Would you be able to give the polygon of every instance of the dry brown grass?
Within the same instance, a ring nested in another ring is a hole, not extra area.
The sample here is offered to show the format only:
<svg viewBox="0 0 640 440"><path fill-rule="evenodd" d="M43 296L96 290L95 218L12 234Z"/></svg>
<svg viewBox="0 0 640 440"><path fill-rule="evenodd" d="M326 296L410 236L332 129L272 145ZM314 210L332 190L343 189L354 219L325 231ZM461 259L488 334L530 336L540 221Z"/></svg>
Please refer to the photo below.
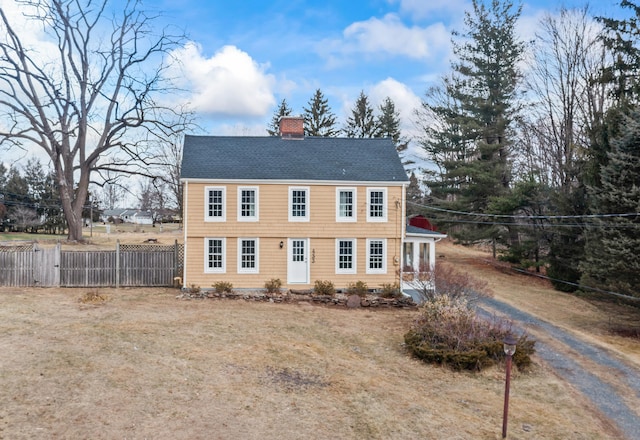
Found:
<svg viewBox="0 0 640 440"><path fill-rule="evenodd" d="M640 339L625 337L616 334L616 329L625 328L637 328L640 320L640 309L606 302L589 301L575 296L554 290L547 281L533 276L523 276L492 260L490 253L478 249L453 245L447 241L439 243L437 249L441 261L446 261L460 267L469 273L488 282L496 298L572 332L586 340L615 352L640 368Z"/></svg>
<svg viewBox="0 0 640 440"><path fill-rule="evenodd" d="M409 357L402 346L403 335L417 311L326 308L303 303L296 305L205 300L178 301L175 289L101 289L90 296L101 295L105 301L82 302L86 289L0 289L0 336L2 392L0 396L0 439L90 438L253 439L500 439L504 380L504 372L498 367L476 375L426 365ZM526 374L516 372L512 384L509 431L511 439L614 439L617 433L565 384L539 364Z"/></svg>

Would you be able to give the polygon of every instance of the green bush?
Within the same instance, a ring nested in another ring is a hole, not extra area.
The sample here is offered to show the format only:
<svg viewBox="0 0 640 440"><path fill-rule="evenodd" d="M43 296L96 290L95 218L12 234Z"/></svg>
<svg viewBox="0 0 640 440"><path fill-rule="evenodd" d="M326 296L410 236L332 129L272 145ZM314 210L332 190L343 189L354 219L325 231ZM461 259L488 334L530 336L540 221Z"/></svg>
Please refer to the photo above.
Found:
<svg viewBox="0 0 640 440"><path fill-rule="evenodd" d="M275 278L269 280L265 282L264 286L268 293L280 293L280 289L282 286L282 282L279 278Z"/></svg>
<svg viewBox="0 0 640 440"><path fill-rule="evenodd" d="M399 284L397 283L388 283L382 284L382 288L380 294L381 297L386 298L398 298L402 297L402 295Z"/></svg>
<svg viewBox="0 0 640 440"><path fill-rule="evenodd" d="M511 330L510 324L503 320L495 319L491 321L482 320L476 316L474 311L463 298L453 298L441 294L424 303L420 314L404 337L406 346L413 355L426 362L446 365L455 370L471 370L478 371L504 359L503 340ZM528 339L526 335L520 335L518 339L516 352L513 357L514 364L520 369L526 369L531 363L531 356L534 352L535 341Z"/></svg>
<svg viewBox="0 0 640 440"><path fill-rule="evenodd" d="M336 292L333 282L326 280L316 280L314 284L314 293L320 295L325 295L334 296Z"/></svg>
<svg viewBox="0 0 640 440"><path fill-rule="evenodd" d="M220 294L223 293L231 293L233 289L232 283L223 281L218 281L212 285L216 293Z"/></svg>
<svg viewBox="0 0 640 440"><path fill-rule="evenodd" d="M357 295L361 297L363 297L367 295L369 291L368 292L368 287L366 283L362 281L358 281L354 283L349 283L346 292L349 295Z"/></svg>

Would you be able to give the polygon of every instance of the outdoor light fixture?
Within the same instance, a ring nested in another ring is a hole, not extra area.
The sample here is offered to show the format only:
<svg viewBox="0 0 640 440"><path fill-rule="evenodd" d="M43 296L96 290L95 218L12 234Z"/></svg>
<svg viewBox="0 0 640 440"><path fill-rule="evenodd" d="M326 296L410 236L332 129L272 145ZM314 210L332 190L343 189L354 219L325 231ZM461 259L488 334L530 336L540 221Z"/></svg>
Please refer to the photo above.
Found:
<svg viewBox="0 0 640 440"><path fill-rule="evenodd" d="M512 357L516 350L516 345L517 341L511 333L508 333L503 342L503 346L506 357L506 372L505 389L504 406L503 417L502 438L506 438L507 434L508 404L509 405L510 377L511 373Z"/></svg>
<svg viewBox="0 0 640 440"><path fill-rule="evenodd" d="M282 241L280 241L279 244L280 249L282 249L284 246L284 242Z"/></svg>

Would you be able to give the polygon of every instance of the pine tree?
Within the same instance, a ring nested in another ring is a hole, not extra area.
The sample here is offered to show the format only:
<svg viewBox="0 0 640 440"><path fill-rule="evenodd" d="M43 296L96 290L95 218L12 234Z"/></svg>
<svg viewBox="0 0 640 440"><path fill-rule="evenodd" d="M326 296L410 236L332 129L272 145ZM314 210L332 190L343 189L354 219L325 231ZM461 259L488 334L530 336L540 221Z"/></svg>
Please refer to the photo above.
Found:
<svg viewBox="0 0 640 440"><path fill-rule="evenodd" d="M320 89L316 89L314 96L308 101L308 107L304 107L303 115L305 123L305 135L310 136L332 137L337 135L339 130L336 127L336 118L328 105L328 101Z"/></svg>
<svg viewBox="0 0 640 440"><path fill-rule="evenodd" d="M588 186L588 206L592 214L620 214L628 212L638 212L638 165L639 121L638 111L640 103L640 48L637 43L640 38L640 6L631 1L623 0L619 4L633 13L626 19L598 18L605 28L602 39L609 51L613 61L604 71L600 81L610 86L613 103L593 128L586 169L583 178ZM629 270L638 270L638 261L632 256L637 255L638 243L637 221L624 217L610 219L606 218L597 221L597 227L585 228L585 257L580 267L582 271L581 284L617 291L621 293L638 295L638 278Z"/></svg>
<svg viewBox="0 0 640 440"><path fill-rule="evenodd" d="M390 97L386 97L382 104L378 107L380 112L377 118L377 131L374 137L387 137L391 138L405 166L413 164L414 161L406 159L404 155L408 148L409 142L402 137L400 126L401 121L399 112L396 109L395 104Z"/></svg>
<svg viewBox="0 0 640 440"><path fill-rule="evenodd" d="M640 218L637 214L640 210L640 109L636 109L624 120L621 137L611 140L611 150L608 154L608 162L600 171L600 185L589 187L592 207L599 215L594 221L593 229L598 232L588 236L586 247L587 255L581 267L583 271L582 283L588 286L611 290L624 294L640 297L640 254L638 250L640 246Z"/></svg>
<svg viewBox="0 0 640 440"><path fill-rule="evenodd" d="M282 99L280 104L274 113L271 121L267 128L267 131L270 136L279 136L280 134L279 128L280 120L283 116L290 116L293 110L289 106L285 99Z"/></svg>
<svg viewBox="0 0 640 440"><path fill-rule="evenodd" d="M460 37L460 41L454 40L454 52L459 61L452 63L452 73L443 79L443 87L426 97L432 101L423 102L423 108L436 122L422 122L426 129L422 144L440 169L439 179L428 183L436 192L448 200L449 208L466 212L488 213L491 199L508 195L512 178L510 154L513 135L511 125L518 110L517 99L517 89L521 76L517 66L523 55L524 45L516 37L515 24L521 13L521 7L514 8L510 1L492 0L488 8L478 0L472 0L473 11L464 13L466 30L463 34L455 32L453 37ZM479 222L458 227L452 234L461 241L468 242L500 238L503 228L483 225ZM515 240L511 230L506 230L510 241Z"/></svg>
<svg viewBox="0 0 640 440"><path fill-rule="evenodd" d="M345 129L343 130L346 136L352 138L371 138L375 137L378 129L376 120L373 109L366 94L362 90L354 106L351 111L351 115L348 117Z"/></svg>

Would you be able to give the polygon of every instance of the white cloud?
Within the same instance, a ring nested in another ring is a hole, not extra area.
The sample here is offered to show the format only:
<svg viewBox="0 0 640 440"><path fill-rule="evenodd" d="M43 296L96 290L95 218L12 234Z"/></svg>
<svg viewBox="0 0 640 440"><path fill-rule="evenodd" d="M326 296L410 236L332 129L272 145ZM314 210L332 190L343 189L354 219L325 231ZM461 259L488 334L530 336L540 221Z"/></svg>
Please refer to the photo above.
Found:
<svg viewBox="0 0 640 440"><path fill-rule="evenodd" d="M408 27L402 22L396 14L387 14L381 19L373 17L365 21L356 22L348 26L343 33L346 45L345 51L395 55L401 55L416 59L425 59L434 55L434 48L441 48L443 44L448 47L450 35L442 23L436 23L425 28L416 26Z"/></svg>
<svg viewBox="0 0 640 440"><path fill-rule="evenodd" d="M370 89L369 96L370 100L377 110L387 96L392 99L396 108L400 115L401 123L401 131L406 136L413 136L415 129L413 122L414 117L414 110L420 106L421 100L407 85L392 78L388 78L376 84Z"/></svg>
<svg viewBox="0 0 640 440"><path fill-rule="evenodd" d="M172 74L179 77L179 86L189 91L190 95L187 100L195 111L208 114L214 114L234 116L262 116L269 112L275 104L275 99L273 91L276 81L273 75L266 73L268 65L260 64L253 60L250 55L234 46L224 46L209 58L203 55L201 45L191 42L183 47L172 52L172 56L178 60L182 66L180 72L173 71Z"/></svg>

